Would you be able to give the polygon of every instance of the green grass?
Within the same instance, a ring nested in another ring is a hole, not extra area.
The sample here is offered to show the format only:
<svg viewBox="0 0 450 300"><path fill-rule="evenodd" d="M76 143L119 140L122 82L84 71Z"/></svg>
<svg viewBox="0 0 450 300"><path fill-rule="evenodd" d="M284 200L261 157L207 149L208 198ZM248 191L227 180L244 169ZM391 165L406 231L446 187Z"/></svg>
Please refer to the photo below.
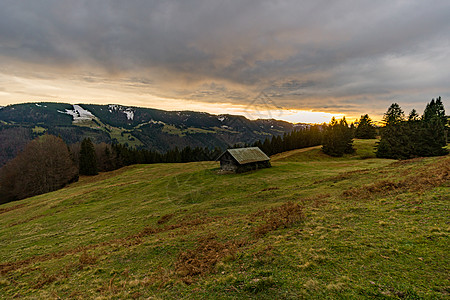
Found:
<svg viewBox="0 0 450 300"><path fill-rule="evenodd" d="M372 158L375 140L355 140L356 153L337 159L326 156L317 149L293 154L273 162L273 168L241 174L219 175L217 162L177 164L137 165L92 177L82 177L80 181L58 191L0 206L0 294L2 298L105 298L110 299L137 298L178 298L337 299L370 298L393 299L446 299L449 295L449 183L448 179L449 157L428 158L402 162ZM288 222L276 224L263 234L257 234L269 222L282 219L283 211L279 207L289 201L299 205L304 213ZM386 182L396 184L392 189L375 189L386 186Z"/></svg>
<svg viewBox="0 0 450 300"><path fill-rule="evenodd" d="M182 129L172 125L168 125L166 123L162 129L162 132L173 135L177 135L180 137L186 136L186 134L190 134L201 133L205 134L210 133L216 133L216 131L212 130L208 130L200 128L193 127L185 128L187 129Z"/></svg>
<svg viewBox="0 0 450 300"><path fill-rule="evenodd" d="M128 146L133 147L143 146L143 143L137 138L130 133L126 132L127 130L123 128L120 128L105 124L97 118L93 120L86 120L78 121L73 123L74 125L82 127L86 127L98 130L101 130L109 134L110 138L117 140L118 143L123 144L128 144Z"/></svg>
<svg viewBox="0 0 450 300"><path fill-rule="evenodd" d="M173 135L177 135L181 137L185 136L185 133L180 129L175 126L171 125L168 125L166 123L162 129L162 132Z"/></svg>
<svg viewBox="0 0 450 300"><path fill-rule="evenodd" d="M106 127L110 130L108 132L111 138L112 139L116 139L119 143L123 144L127 144L131 147L134 147L143 146L143 143L137 138L130 133L126 132L125 133L126 129L114 127L109 125Z"/></svg>
<svg viewBox="0 0 450 300"><path fill-rule="evenodd" d="M34 126L36 127L32 128L32 132L34 133L43 134L47 129L44 128L39 126Z"/></svg>

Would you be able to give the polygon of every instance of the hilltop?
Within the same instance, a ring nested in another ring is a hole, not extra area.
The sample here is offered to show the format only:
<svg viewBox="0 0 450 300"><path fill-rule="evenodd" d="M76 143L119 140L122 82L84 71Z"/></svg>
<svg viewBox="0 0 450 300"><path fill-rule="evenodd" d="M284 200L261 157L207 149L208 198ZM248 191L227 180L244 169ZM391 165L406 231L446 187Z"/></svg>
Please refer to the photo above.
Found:
<svg viewBox="0 0 450 300"><path fill-rule="evenodd" d="M446 299L449 293L449 252L448 227L450 156L423 158L401 161L374 158L373 147L376 140L355 140L356 154L331 159L317 148L297 150L273 156L272 168L241 174L219 175L217 162L137 165L92 177L85 177L61 190L0 206L0 293L3 298L149 298L243 298L276 299L373 298Z"/></svg>
<svg viewBox="0 0 450 300"><path fill-rule="evenodd" d="M167 111L148 108L123 106L114 104L108 105L53 103L41 102L43 103L27 103L11 105L0 108L0 166L13 157L23 148L25 144L38 135L47 133L59 136L68 144L79 142L85 137L89 137L96 143L120 143L128 146L165 152L176 147L181 148L188 146L193 147L226 148L237 143L250 143L270 137L283 134L291 131L295 128L301 128L308 125L302 124L294 124L283 121L267 119L250 120L243 116L231 115L214 115L202 112L184 111Z"/></svg>

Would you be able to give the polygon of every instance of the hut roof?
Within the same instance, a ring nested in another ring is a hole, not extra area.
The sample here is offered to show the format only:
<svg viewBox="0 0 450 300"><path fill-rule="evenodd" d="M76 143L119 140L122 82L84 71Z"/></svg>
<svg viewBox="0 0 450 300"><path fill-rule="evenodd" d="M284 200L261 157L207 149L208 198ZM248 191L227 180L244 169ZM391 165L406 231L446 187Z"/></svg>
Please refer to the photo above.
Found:
<svg viewBox="0 0 450 300"><path fill-rule="evenodd" d="M262 150L257 147L250 147L246 148L227 149L217 160L220 160L223 155L228 152L239 164L245 164L254 162L267 161L271 159L262 151Z"/></svg>

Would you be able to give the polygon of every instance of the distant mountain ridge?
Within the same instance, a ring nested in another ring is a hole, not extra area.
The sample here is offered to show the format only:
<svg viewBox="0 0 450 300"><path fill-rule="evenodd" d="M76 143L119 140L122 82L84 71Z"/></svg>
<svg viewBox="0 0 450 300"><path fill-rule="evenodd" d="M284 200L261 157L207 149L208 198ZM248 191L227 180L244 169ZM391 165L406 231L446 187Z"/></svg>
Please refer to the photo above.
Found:
<svg viewBox="0 0 450 300"><path fill-rule="evenodd" d="M217 115L202 112L186 111L166 111L157 109L118 105L76 104L42 102L38 103L24 103L0 107L0 166L15 155L30 140L36 136L46 133L61 136L66 143L70 144L78 142L89 136L94 142L117 143L126 144L133 147L151 149L163 152L175 147L182 148L188 146L193 147L226 148L237 143L251 143L275 135L281 135L294 129L309 126L305 124L294 124L284 121L269 119L250 120L243 116L223 114Z"/></svg>

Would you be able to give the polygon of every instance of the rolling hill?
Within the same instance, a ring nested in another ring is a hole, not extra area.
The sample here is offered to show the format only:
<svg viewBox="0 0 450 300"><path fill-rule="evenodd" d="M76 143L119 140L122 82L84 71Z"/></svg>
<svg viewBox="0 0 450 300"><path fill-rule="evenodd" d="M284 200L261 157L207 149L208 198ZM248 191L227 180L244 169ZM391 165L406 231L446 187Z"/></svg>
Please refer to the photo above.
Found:
<svg viewBox="0 0 450 300"><path fill-rule="evenodd" d="M375 158L372 151L375 141L355 140L356 154L335 159L326 156L317 148L279 154L273 157L272 168L241 174L219 174L216 162L172 164L136 165L91 177L85 177L61 190L0 206L0 293L3 298L43 298L166 299L192 298L325 299L374 298L389 299L447 299L449 294L449 233L448 218L450 187L450 156L399 161Z"/></svg>
<svg viewBox="0 0 450 300"><path fill-rule="evenodd" d="M275 120L250 120L242 116L228 115L214 115L200 112L184 111L168 111L137 107L128 107L117 105L108 105L49 103L42 103L27 103L12 105L0 108L0 166L16 155L19 150L34 137L41 134L47 133L62 137L67 144L79 142L85 137L89 137L95 142L117 143L126 144L133 147L150 149L164 152L175 147L182 148L188 146L193 147L226 148L237 143L252 143L258 140L262 140L273 135L280 135L306 124L292 124L287 122Z"/></svg>

